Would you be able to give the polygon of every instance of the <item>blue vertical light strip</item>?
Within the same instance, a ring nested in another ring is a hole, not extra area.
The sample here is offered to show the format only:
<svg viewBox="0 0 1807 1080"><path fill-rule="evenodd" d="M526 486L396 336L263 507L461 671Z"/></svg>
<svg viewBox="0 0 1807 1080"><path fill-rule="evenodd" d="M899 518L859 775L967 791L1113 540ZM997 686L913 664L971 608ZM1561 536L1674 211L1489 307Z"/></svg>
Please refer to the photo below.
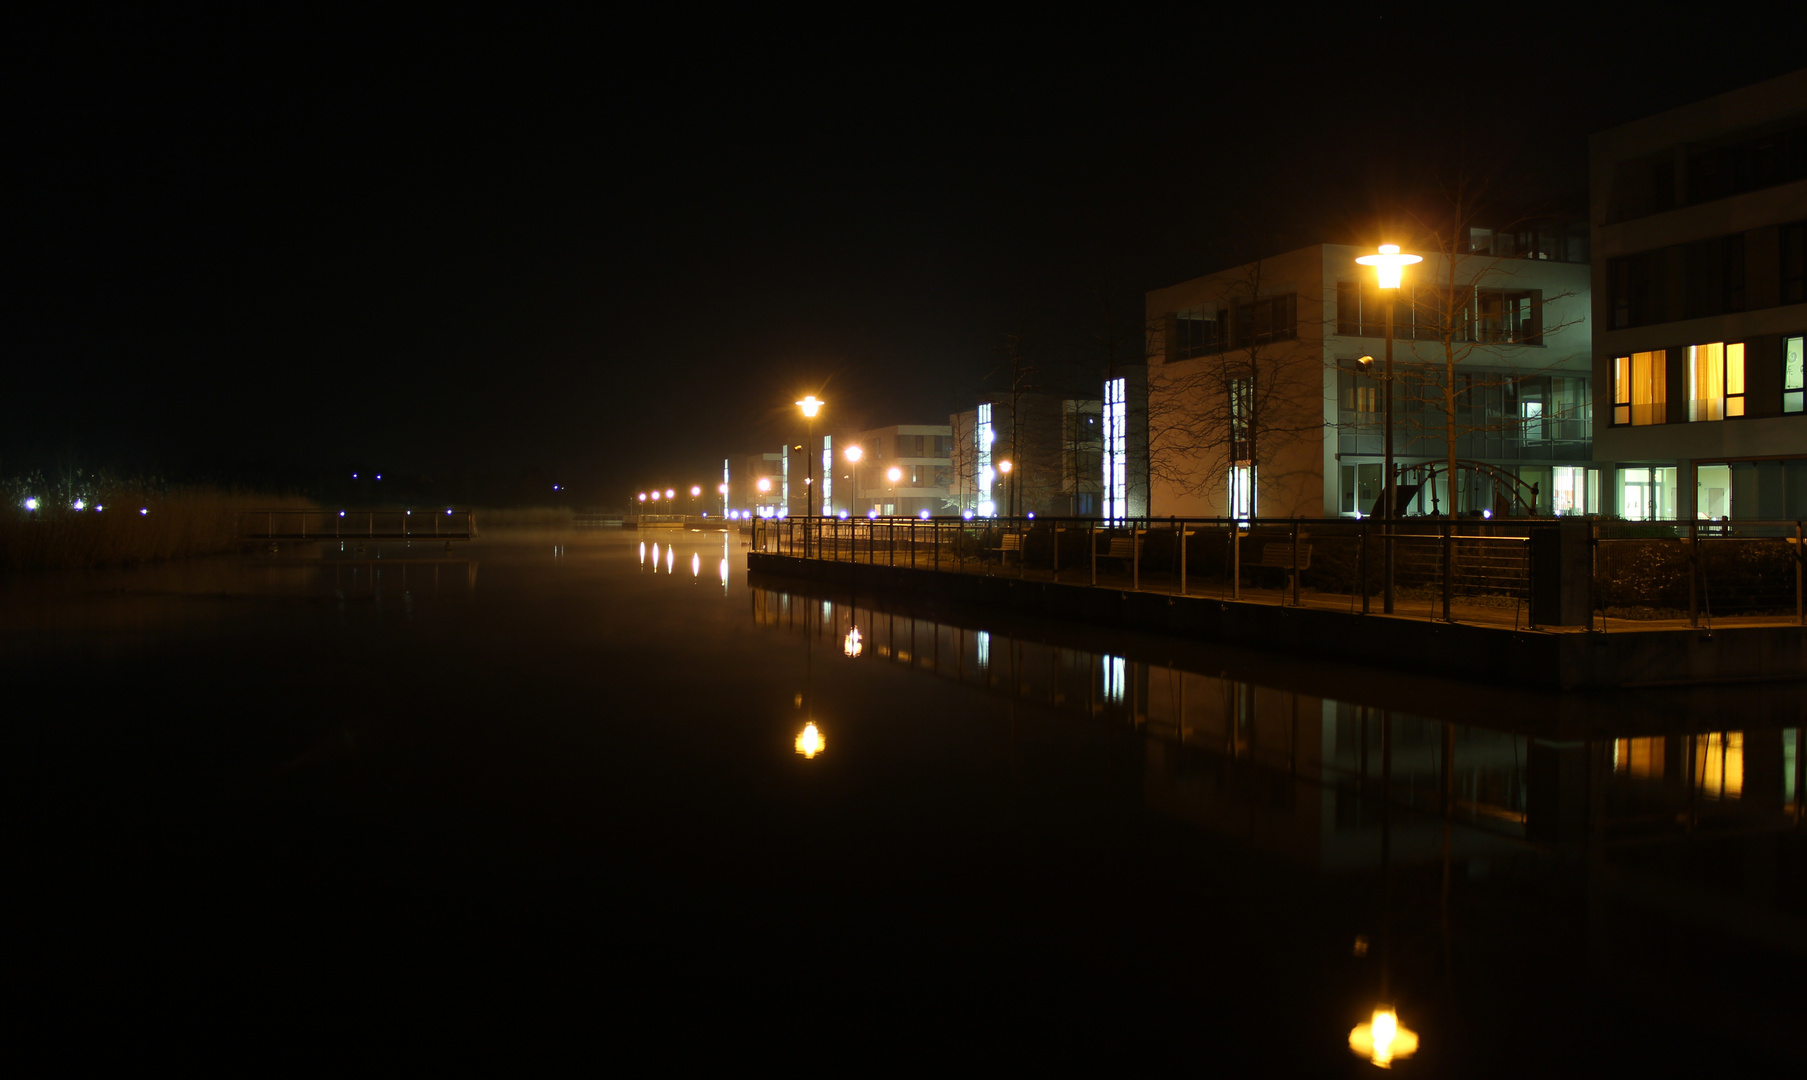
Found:
<svg viewBox="0 0 1807 1080"><path fill-rule="evenodd" d="M1120 703L1123 699L1126 669L1126 662L1124 658L1107 655L1101 658L1104 672L1105 696L1108 701Z"/></svg>
<svg viewBox="0 0 1807 1080"><path fill-rule="evenodd" d="M781 479L783 516L788 516L790 505L789 472L789 461L790 447L787 443L782 449L781 458Z"/></svg>
<svg viewBox="0 0 1807 1080"><path fill-rule="evenodd" d="M978 666L988 667L990 658L990 634L985 631L978 631L976 635L976 655Z"/></svg>
<svg viewBox="0 0 1807 1080"><path fill-rule="evenodd" d="M978 486L977 513L981 516L994 516L995 504L990 495L995 476L991 449L995 440L995 430L993 424L993 406L989 402L977 406L977 421L975 435L977 446L977 458L976 481Z"/></svg>
<svg viewBox="0 0 1807 1080"><path fill-rule="evenodd" d="M1104 429L1105 450L1103 456L1104 517L1108 522L1119 523L1127 516L1127 494L1126 379L1120 378L1107 381L1105 388Z"/></svg>
<svg viewBox="0 0 1807 1080"><path fill-rule="evenodd" d="M822 466L821 473L823 486L821 495L822 501L822 514L827 515L832 515L834 511L832 505L832 471L833 467L832 436L824 435L822 447Z"/></svg>

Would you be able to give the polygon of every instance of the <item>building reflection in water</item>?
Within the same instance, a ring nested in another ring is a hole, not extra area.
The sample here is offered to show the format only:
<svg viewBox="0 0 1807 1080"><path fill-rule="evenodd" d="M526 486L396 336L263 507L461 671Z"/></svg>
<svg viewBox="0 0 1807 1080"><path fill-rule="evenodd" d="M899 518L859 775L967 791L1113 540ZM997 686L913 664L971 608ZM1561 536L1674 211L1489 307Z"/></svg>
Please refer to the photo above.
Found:
<svg viewBox="0 0 1807 1080"><path fill-rule="evenodd" d="M1452 721L1205 671L933 621L756 585L749 596L755 622L803 632L799 612L806 606L819 616L815 632L861 655L996 695L1146 734L1144 795L1150 807L1320 868L1374 866L1381 854L1382 805L1413 811L1393 817L1385 841L1391 860L1423 862L1446 858L1443 818L1462 824L1455 857L1477 863L1509 855L1523 842L1568 845L1691 830L1716 823L1789 825L1802 815L1800 726L1660 735L1596 732L1577 738L1548 738L1527 719L1526 730Z"/></svg>

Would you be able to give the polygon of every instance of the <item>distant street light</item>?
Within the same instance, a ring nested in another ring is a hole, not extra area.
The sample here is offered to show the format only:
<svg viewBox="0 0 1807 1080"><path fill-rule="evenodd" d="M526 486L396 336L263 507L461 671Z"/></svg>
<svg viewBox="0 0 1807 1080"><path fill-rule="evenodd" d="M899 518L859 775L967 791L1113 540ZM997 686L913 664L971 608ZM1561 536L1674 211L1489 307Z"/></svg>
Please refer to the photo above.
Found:
<svg viewBox="0 0 1807 1080"><path fill-rule="evenodd" d="M1396 490L1393 434L1394 422L1393 353L1395 296L1386 296L1382 304L1385 315L1383 389L1385 393L1384 420L1384 454L1382 498L1387 522L1398 516ZM1358 257L1356 263L1375 267L1378 288L1383 292L1401 288L1403 267L1422 262L1422 256L1403 254L1397 244L1381 244L1378 254ZM1394 613L1394 565L1393 524L1384 525L1383 611L1388 614ZM1454 476L1449 478L1453 509Z"/></svg>
<svg viewBox="0 0 1807 1080"><path fill-rule="evenodd" d="M1015 485L1010 483L1006 498L1006 518L1014 517L1015 507L1014 499L1015 493ZM997 466L999 473L1007 479L1013 470L1013 463L1009 460L1002 460Z"/></svg>
<svg viewBox="0 0 1807 1080"><path fill-rule="evenodd" d="M1351 1051L1368 1059L1372 1064L1388 1069L1392 1062L1409 1057L1417 1050L1419 1041L1417 1033L1399 1024L1396 1013L1390 1007L1382 1006L1374 1011L1369 1023L1357 1025L1350 1033L1348 1041Z"/></svg>

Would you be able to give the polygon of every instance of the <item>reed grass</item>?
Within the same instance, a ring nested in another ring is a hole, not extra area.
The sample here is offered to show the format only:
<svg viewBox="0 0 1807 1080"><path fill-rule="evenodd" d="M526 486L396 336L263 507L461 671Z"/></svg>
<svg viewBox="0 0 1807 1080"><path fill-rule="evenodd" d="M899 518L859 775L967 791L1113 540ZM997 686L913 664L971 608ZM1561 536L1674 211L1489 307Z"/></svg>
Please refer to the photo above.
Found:
<svg viewBox="0 0 1807 1080"><path fill-rule="evenodd" d="M46 484L31 477L0 481L7 504L0 508L0 571L91 568L137 564L238 551L247 546L237 530L237 514L249 509L313 507L309 500L203 486L170 487L153 483L90 478L76 487L66 483ZM25 502L35 497L37 509L26 509Z"/></svg>

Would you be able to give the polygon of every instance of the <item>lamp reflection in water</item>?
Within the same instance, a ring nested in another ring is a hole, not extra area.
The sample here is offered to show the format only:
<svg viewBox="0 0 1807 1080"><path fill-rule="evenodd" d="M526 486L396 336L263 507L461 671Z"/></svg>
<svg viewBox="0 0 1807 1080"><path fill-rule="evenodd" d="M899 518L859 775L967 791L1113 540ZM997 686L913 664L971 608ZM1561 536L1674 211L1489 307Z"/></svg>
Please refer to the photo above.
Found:
<svg viewBox="0 0 1807 1080"><path fill-rule="evenodd" d="M844 652L847 657L859 657L863 650L862 636L857 626L850 626L849 630L844 639Z"/></svg>
<svg viewBox="0 0 1807 1080"><path fill-rule="evenodd" d="M652 546L652 563L654 572L657 573L661 559L660 546L656 541Z"/></svg>
<svg viewBox="0 0 1807 1080"><path fill-rule="evenodd" d="M669 575L672 572L675 565L675 546L668 546L666 549L666 570Z"/></svg>
<svg viewBox="0 0 1807 1080"><path fill-rule="evenodd" d="M812 759L825 750L825 740L815 723L812 721L807 723L801 732L797 736L795 742L796 752L808 759Z"/></svg>
<svg viewBox="0 0 1807 1080"><path fill-rule="evenodd" d="M693 578L700 578L700 553L693 553L691 567Z"/></svg>
<svg viewBox="0 0 1807 1080"><path fill-rule="evenodd" d="M1368 1058L1374 1065L1388 1069L1393 1061L1410 1057L1418 1047L1417 1033L1399 1024L1396 1014L1389 1006L1375 1009L1370 1022L1357 1025L1350 1033L1348 1042L1352 1052Z"/></svg>
<svg viewBox="0 0 1807 1080"><path fill-rule="evenodd" d="M646 560L646 543L642 540L639 544L639 559L641 564L644 565Z"/></svg>

